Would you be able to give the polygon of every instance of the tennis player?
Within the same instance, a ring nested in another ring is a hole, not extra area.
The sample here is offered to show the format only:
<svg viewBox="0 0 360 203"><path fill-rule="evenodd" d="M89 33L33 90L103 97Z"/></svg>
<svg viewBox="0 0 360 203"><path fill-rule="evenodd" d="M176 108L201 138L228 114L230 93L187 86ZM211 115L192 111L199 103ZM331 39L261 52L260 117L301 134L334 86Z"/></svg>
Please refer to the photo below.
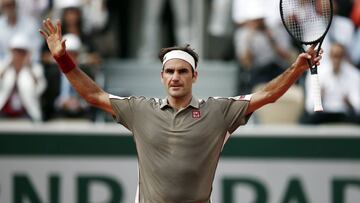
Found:
<svg viewBox="0 0 360 203"><path fill-rule="evenodd" d="M312 63L319 63L321 57L315 57L314 45L305 53L300 54L294 64L278 77L268 83L263 90L247 95L228 98L209 98L205 100L198 100L192 94L192 87L198 77L197 67L198 63L198 56L189 46L166 48L161 50L159 56L162 63L161 80L167 92L167 97L163 99L139 97L118 97L107 93L77 67L73 60L66 51L65 40L62 39L60 21L55 25L48 19L43 21L43 28L40 32L46 40L49 48L60 68L75 89L88 103L113 115L117 121L132 132L137 149L139 169L139 179L136 202L145 203L210 203L212 185L220 154L228 136L236 130L240 125L244 125L254 111L266 104L274 102L286 92L289 88L308 68L307 59L311 59Z"/></svg>

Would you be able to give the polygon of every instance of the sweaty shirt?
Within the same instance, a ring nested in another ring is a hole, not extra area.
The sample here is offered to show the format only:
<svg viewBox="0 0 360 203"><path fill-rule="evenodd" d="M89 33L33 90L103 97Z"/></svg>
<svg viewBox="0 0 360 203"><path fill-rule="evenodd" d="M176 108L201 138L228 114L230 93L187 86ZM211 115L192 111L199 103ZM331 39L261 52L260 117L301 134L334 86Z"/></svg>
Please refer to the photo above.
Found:
<svg viewBox="0 0 360 203"><path fill-rule="evenodd" d="M166 99L138 97L117 97L110 94L110 99L116 121L124 126L132 132L137 149L139 172L138 194L135 202L144 203L210 203L212 184L222 147L229 135L241 125L245 124L250 116L245 115L251 95L227 98L209 98L205 101L193 98L188 106L177 111L170 107Z"/></svg>

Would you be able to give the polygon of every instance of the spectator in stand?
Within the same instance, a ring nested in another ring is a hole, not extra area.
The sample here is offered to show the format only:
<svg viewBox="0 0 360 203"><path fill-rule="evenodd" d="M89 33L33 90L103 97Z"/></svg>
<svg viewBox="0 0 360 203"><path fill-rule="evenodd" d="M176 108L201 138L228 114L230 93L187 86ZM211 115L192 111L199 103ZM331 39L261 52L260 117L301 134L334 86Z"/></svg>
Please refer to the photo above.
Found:
<svg viewBox="0 0 360 203"><path fill-rule="evenodd" d="M36 22L39 26L40 25L44 16L48 10L50 1L48 0L16 0L18 7L19 12L21 15L28 16L32 17Z"/></svg>
<svg viewBox="0 0 360 203"><path fill-rule="evenodd" d="M57 117L64 118L84 118L91 119L91 114L89 105L79 96L66 78L65 74L61 74L60 85L60 93L55 103L57 111ZM72 58L76 61L79 57L81 53L81 42L80 38L76 35L72 34L67 34L62 37L66 40L66 46L68 51Z"/></svg>
<svg viewBox="0 0 360 203"><path fill-rule="evenodd" d="M360 71L360 0L355 0L353 9L352 10L351 14L351 18L354 24L355 24L356 30L353 41L351 44L351 50L350 55L353 62L358 68Z"/></svg>
<svg viewBox="0 0 360 203"><path fill-rule="evenodd" d="M42 121L42 115L40 105L40 98L46 86L46 81L43 74L43 67L39 64L32 63L30 59L31 42L30 38L22 33L20 34L16 34L10 41L11 58L7 61L3 61L0 66L0 117L7 118L30 118L32 121L37 122Z"/></svg>
<svg viewBox="0 0 360 203"><path fill-rule="evenodd" d="M330 55L328 58L324 58L321 68L318 69L321 89L324 112L313 112L313 101L311 97L310 91L307 91L306 106L307 115L302 120L303 123L310 124L316 124L337 122L346 123L360 123L360 71L348 61L346 45L338 42L334 42L331 47ZM309 90L310 86L310 77L308 73L306 80L306 89Z"/></svg>
<svg viewBox="0 0 360 203"><path fill-rule="evenodd" d="M356 31L353 39L353 43L351 44L351 48L350 48L352 51L350 53L351 58L352 62L356 65L359 70L360 70L360 27L358 27Z"/></svg>
<svg viewBox="0 0 360 203"><path fill-rule="evenodd" d="M103 29L106 25L108 21L109 15L108 10L106 6L106 0L53 0L54 4L53 8L54 14L56 17L60 18L63 12L63 9L72 7L80 10L81 16L83 20L82 24L82 28L86 34L91 35L94 31Z"/></svg>
<svg viewBox="0 0 360 203"><path fill-rule="evenodd" d="M356 0L336 0L332 2L334 3L332 4L336 4L337 6L337 15L349 18L349 16L351 12L353 5Z"/></svg>
<svg viewBox="0 0 360 203"><path fill-rule="evenodd" d="M114 40L112 36L112 31L108 30L109 14L107 6L107 0L54 0L54 7L53 5L54 15L63 20L63 31L66 32L76 34L81 38L85 50L80 57L80 62L92 65L98 65L100 59L99 55L104 56L110 56L114 50Z"/></svg>
<svg viewBox="0 0 360 203"><path fill-rule="evenodd" d="M230 30L228 27L230 19L229 15L231 10L231 6L232 0L212 0L211 2L210 9L210 13L208 31L211 35L220 37L226 35L229 31Z"/></svg>
<svg viewBox="0 0 360 203"><path fill-rule="evenodd" d="M324 58L329 57L330 51L326 51L332 48L333 41L338 41L342 43L345 47L347 49L347 53L352 53L350 40L351 40L354 35L354 25L350 18L349 17L348 18L349 14L347 16L343 15L344 14L340 15L340 10L344 5L339 4L336 0L333 3L334 10L334 14L329 32L328 32L326 37L322 45L322 49L325 50L325 52L323 56ZM317 8L319 9L322 7L318 6ZM317 0L318 3L322 0Z"/></svg>
<svg viewBox="0 0 360 203"><path fill-rule="evenodd" d="M9 57L9 43L11 38L17 33L23 33L29 36L31 40L31 45L30 49L33 62L34 61L39 61L40 50L41 44L41 39L39 36L37 29L38 29L38 25L34 19L30 16L22 15L18 10L18 5L16 0L1 0L1 11L2 15L0 17L0 60L4 60L7 57Z"/></svg>
<svg viewBox="0 0 360 203"><path fill-rule="evenodd" d="M81 54L78 58L78 61L80 64L84 64L89 67L97 67L100 63L101 59L95 48L94 44L92 42L92 37L90 33L86 31L84 25L84 21L82 9L83 4L78 0L68 1L70 0L66 0L60 4L58 8L61 8L61 18L63 23L62 30L65 35L70 33L75 35L79 37L81 41Z"/></svg>
<svg viewBox="0 0 360 203"><path fill-rule="evenodd" d="M290 44L289 38L285 35L277 32L281 31L286 34L286 30L277 30L278 26L270 27L266 20L272 17L267 11L267 6L270 5L263 0L256 0L250 1L239 0L234 1L233 12L233 19L237 26L235 33L235 41L236 57L240 65L240 69L239 90L246 90L239 93L248 93L252 91L252 88L258 84L268 82L282 72L285 64L290 58L289 50Z"/></svg>
<svg viewBox="0 0 360 203"><path fill-rule="evenodd" d="M157 59L156 51L160 48L161 44L160 40L159 35L161 21L161 17L166 0L145 0L143 9L144 8L142 24L142 45L139 50L138 55L141 59ZM173 14L175 31L175 38L176 44L194 44L192 37L191 26L191 8L192 0L170 0L171 9Z"/></svg>

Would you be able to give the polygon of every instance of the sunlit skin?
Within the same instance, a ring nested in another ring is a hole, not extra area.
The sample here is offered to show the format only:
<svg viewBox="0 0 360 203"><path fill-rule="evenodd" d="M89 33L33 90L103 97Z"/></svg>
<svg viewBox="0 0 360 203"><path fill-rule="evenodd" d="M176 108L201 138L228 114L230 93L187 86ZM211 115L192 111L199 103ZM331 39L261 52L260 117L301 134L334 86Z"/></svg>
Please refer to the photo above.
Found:
<svg viewBox="0 0 360 203"><path fill-rule="evenodd" d="M183 60L179 59L171 59L165 63L163 70L161 73L161 80L164 86L168 96L167 98L170 105L176 109L180 109L186 107L190 103L192 96L192 85L196 82L198 74L197 71L192 71L191 65L187 62Z"/></svg>

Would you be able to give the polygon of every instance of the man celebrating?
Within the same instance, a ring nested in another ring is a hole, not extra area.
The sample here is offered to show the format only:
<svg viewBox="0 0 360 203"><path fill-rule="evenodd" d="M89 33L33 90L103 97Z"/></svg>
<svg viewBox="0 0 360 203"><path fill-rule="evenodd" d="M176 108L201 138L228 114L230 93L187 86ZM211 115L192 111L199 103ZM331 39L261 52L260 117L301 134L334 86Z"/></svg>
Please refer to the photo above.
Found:
<svg viewBox="0 0 360 203"><path fill-rule="evenodd" d="M160 51L159 57L163 65L161 73L161 80L167 92L167 99L136 97L123 98L108 94L77 67L66 51L65 42L62 38L60 20L55 27L48 18L43 23L44 30L39 30L46 40L51 52L62 71L79 94L90 104L112 114L118 122L130 130L133 134L137 150L139 165L139 181L136 202L145 203L209 203L214 175L222 148L229 135L241 125L245 124L252 113L263 105L274 102L287 91L292 84L308 69L307 59L319 65L320 57L315 57L315 45L310 48L307 53L300 54L294 64L282 74L267 84L263 90L250 95L227 98L210 98L206 100L198 100L192 94L192 86L198 78L197 66L198 62L198 56L189 46L165 48Z"/></svg>

